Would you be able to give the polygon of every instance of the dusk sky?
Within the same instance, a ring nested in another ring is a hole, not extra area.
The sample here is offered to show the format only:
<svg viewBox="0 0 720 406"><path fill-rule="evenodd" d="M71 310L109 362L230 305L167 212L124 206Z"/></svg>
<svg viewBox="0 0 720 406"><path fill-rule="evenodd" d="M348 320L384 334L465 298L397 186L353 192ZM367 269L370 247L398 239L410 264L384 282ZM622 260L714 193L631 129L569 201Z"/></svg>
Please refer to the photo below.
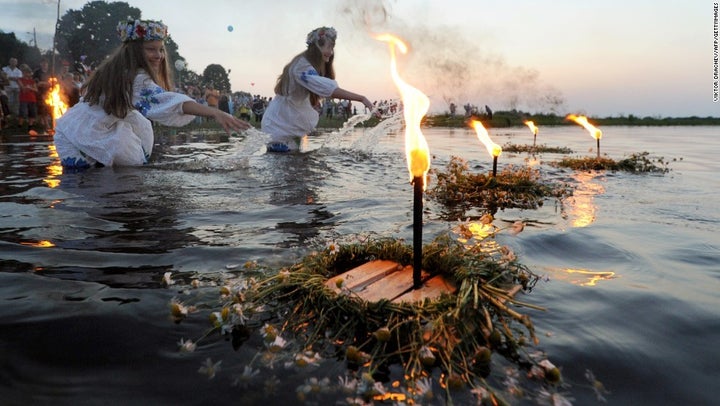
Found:
<svg viewBox="0 0 720 406"><path fill-rule="evenodd" d="M334 26L338 31L335 65L339 86L365 95L373 101L400 97L390 77L388 45L373 39L373 33L391 33L404 40L411 50L398 60L402 79L431 97L431 112L447 111L450 100L459 105L470 103L502 110L514 107L529 112L550 112L549 100L565 100L555 111L560 114L575 113L597 116L629 115L674 117L683 116L720 116L720 102L713 102L713 0L568 1L401 0L317 0L310 2L291 0L244 1L230 0L126 0L130 5L141 9L143 18L163 20L191 69L201 74L207 65L217 63L230 70L232 90L271 96L274 83L286 62L304 49L305 34L320 25ZM40 49L51 49L58 2L53 0L0 0L0 31L14 32L21 41L30 42L35 28ZM60 0L60 16L70 9L81 10L86 0Z"/></svg>

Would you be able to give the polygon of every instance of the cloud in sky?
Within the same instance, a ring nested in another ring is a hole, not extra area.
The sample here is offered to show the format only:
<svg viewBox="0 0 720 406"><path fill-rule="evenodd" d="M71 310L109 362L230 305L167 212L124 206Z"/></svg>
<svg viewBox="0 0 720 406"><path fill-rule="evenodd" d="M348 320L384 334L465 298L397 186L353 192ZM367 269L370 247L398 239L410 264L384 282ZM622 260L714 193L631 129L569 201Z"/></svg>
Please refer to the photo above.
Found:
<svg viewBox="0 0 720 406"><path fill-rule="evenodd" d="M340 85L375 100L399 97L390 77L387 45L371 38L371 32L388 31L405 40L412 49L398 61L404 79L432 97L431 111L445 111L450 100L457 103L490 104L495 110L515 107L530 111L546 111L560 100L564 100L560 113L577 112L600 116L623 114L673 116L720 116L720 103L712 102L712 2L682 2L669 0L628 2L616 0L579 2L564 0L543 2L524 0L505 2L474 0L415 0L409 1L353 0L317 0L311 3L283 0L249 4L230 0L195 1L125 0L142 11L142 17L165 20L190 68L200 73L208 64L218 63L231 71L233 89L269 95L283 66L304 47L304 35L317 26L332 25L340 31L336 52L336 71ZM50 48L57 8L54 0L0 0L3 11L0 29L28 42L35 27L40 47ZM81 9L86 0L60 0L61 16L69 9Z"/></svg>

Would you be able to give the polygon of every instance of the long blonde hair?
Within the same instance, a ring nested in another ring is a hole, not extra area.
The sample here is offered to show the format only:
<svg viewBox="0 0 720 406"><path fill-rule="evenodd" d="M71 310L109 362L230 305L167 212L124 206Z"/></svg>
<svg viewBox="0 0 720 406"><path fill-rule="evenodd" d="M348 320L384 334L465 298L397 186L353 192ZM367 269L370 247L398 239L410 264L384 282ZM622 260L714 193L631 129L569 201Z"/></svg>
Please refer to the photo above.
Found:
<svg viewBox="0 0 720 406"><path fill-rule="evenodd" d="M119 47L95 69L82 87L83 99L91 105L102 105L103 110L108 114L123 118L132 110L133 83L139 69L143 69L152 79L156 83L167 91L171 90L173 81L172 76L172 71L169 67L167 57L163 59L158 72L151 68L145 57L142 40L127 41Z"/></svg>
<svg viewBox="0 0 720 406"><path fill-rule="evenodd" d="M299 59L304 56L315 69L320 76L326 77L331 79L335 79L335 74L333 65L334 55L330 57L329 61L325 63L320 47L324 45L325 39L321 39L316 43L309 44L307 49L294 57L284 68L282 74L278 77L274 91L276 95L287 95L290 81L290 67ZM316 106L320 104L321 97L317 94L310 92L310 99L311 105Z"/></svg>

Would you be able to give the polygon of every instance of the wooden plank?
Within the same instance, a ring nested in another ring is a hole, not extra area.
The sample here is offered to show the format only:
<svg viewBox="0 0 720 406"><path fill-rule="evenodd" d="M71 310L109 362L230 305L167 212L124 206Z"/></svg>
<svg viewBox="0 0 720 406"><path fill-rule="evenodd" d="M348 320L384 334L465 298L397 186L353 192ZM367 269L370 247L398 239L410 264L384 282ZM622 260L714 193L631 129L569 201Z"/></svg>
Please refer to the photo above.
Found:
<svg viewBox="0 0 720 406"><path fill-rule="evenodd" d="M343 289L348 289L352 291L358 291L390 274L397 271L402 267L399 263L388 260L373 260L329 279L324 283L338 294ZM338 280L342 280L341 288L338 287Z"/></svg>
<svg viewBox="0 0 720 406"><path fill-rule="evenodd" d="M413 286L413 266L406 266L401 270L390 274L368 285L363 289L356 292L358 296L367 301L374 302L384 299L392 300L402 294ZM427 277L426 273L423 277Z"/></svg>
<svg viewBox="0 0 720 406"><path fill-rule="evenodd" d="M337 293L350 290L364 300L372 302L386 299L397 303L402 302L408 302L421 301L427 298L437 298L443 293L452 293L456 292L456 287L451 284L441 275L437 275L429 279L429 274L423 271L421 275L423 283L422 289L413 289L413 268L410 264L404 267L397 262L386 260L373 260L327 280L325 285ZM338 288L338 281L342 282Z"/></svg>
<svg viewBox="0 0 720 406"><path fill-rule="evenodd" d="M424 282L421 289L414 289L401 295L393 299L392 302L396 303L409 302L418 302L427 299L432 299L440 297L444 293L455 293L456 287L447 280L441 275L437 275Z"/></svg>

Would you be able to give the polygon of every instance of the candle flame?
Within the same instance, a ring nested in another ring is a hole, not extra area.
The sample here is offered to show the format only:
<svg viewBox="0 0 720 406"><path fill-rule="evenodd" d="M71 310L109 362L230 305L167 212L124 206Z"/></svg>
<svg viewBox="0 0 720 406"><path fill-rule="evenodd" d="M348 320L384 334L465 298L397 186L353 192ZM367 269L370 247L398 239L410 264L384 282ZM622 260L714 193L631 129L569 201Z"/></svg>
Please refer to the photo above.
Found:
<svg viewBox="0 0 720 406"><path fill-rule="evenodd" d="M535 125L533 121L527 120L529 121L525 121L524 124L527 125L534 135L537 135L539 131L538 127Z"/></svg>
<svg viewBox="0 0 720 406"><path fill-rule="evenodd" d="M51 77L49 80L50 85L50 89L44 102L46 103L49 108L53 120L52 123L53 123L52 127L49 131L50 134L54 134L54 125L55 121L65 113L67 109L67 105L62 99L60 86L56 77Z"/></svg>
<svg viewBox="0 0 720 406"><path fill-rule="evenodd" d="M405 148L407 163L411 180L423 176L423 188L428 184L426 178L430 165L430 156L428 144L422 133L420 126L422 119L429 109L430 103L429 98L419 90L405 82L400 76L397 70L396 48L403 54L407 53L407 46L398 38L390 34L376 35L375 39L388 43L391 57L391 76L400 93L403 106L403 115L405 123Z"/></svg>
<svg viewBox="0 0 720 406"><path fill-rule="evenodd" d="M583 116L578 116L574 114L570 114L565 118L574 122L584 127L590 134L594 139L599 140L602 138L602 131L589 123L587 117Z"/></svg>
<svg viewBox="0 0 720 406"><path fill-rule="evenodd" d="M491 140L487 131L479 120L472 120L471 124L475 130L478 138L485 146L489 154L493 157L497 157L501 155L502 149L499 145L495 143Z"/></svg>

